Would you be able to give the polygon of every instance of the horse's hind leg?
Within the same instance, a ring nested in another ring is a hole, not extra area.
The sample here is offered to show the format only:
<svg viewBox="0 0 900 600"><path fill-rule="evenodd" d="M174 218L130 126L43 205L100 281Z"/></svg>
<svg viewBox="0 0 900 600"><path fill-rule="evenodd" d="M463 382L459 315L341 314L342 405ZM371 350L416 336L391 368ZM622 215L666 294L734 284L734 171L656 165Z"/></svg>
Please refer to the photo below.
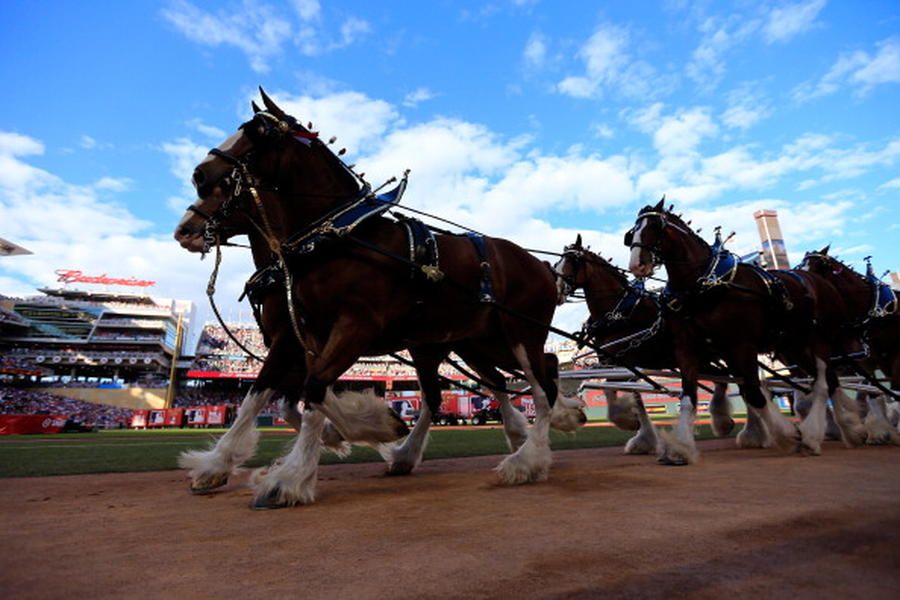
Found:
<svg viewBox="0 0 900 600"><path fill-rule="evenodd" d="M233 469L252 457L255 451L259 435L255 427L255 417L274 396L275 391L269 388L259 389L254 386L250 390L239 407L236 419L227 432L215 442L214 447L206 450L189 450L182 453L177 461L181 468L188 469L192 479L191 492L200 494L206 493L226 484Z"/></svg>
<svg viewBox="0 0 900 600"><path fill-rule="evenodd" d="M847 447L855 447L865 443L867 435L866 427L860 418L857 403L846 394L840 387L837 376L833 368L829 366L826 371L827 394L831 397L835 420L841 432L842 438Z"/></svg>
<svg viewBox="0 0 900 600"><path fill-rule="evenodd" d="M527 418L510 401L508 393L505 391L506 381L491 360L471 348L457 347L456 351L463 360L487 383L492 387L491 393L498 400L503 426L504 434L511 452L515 452L525 443L528 433L528 425Z"/></svg>
<svg viewBox="0 0 900 600"><path fill-rule="evenodd" d="M631 394L639 420L640 427L636 435L629 439L625 446L624 451L625 454L651 454L657 449L658 443L658 439L655 428L646 410L645 406L639 393L635 392Z"/></svg>
<svg viewBox="0 0 900 600"><path fill-rule="evenodd" d="M563 395L560 383L559 368L559 361L556 355L552 353L545 353L544 358L547 371L547 377L554 382L557 392L556 402L552 403L551 420L551 428L563 432L572 433L587 422L587 417L584 411L584 402L576 396L568 397Z"/></svg>
<svg viewBox="0 0 900 600"><path fill-rule="evenodd" d="M900 445L900 433L894 427L889 420L887 414L887 406L885 396L881 395L869 395L867 399L868 411L865 422L868 434L867 443L872 444L889 444Z"/></svg>
<svg viewBox="0 0 900 600"><path fill-rule="evenodd" d="M395 447L391 450L387 472L391 475L403 475L411 473L416 466L421 462L426 445L433 414L438 411L441 403L441 393L438 376L438 367L447 354L446 350L422 349L409 350L416 370L423 396L419 416L413 429L401 445Z"/></svg>
<svg viewBox="0 0 900 600"><path fill-rule="evenodd" d="M547 377L545 358L539 344L535 344L529 349L519 343L511 349L532 388L532 395L535 405L536 417L534 425L529 429L526 441L516 452L506 457L496 469L499 481L504 484L511 485L546 480L552 459L549 438L551 403L550 397L555 399L557 391L555 383Z"/></svg>
<svg viewBox="0 0 900 600"><path fill-rule="evenodd" d="M732 432L735 423L732 417L732 408L727 396L728 385L724 383L716 382L714 392L709 404L709 410L711 417L713 433L718 437L723 437L727 436Z"/></svg>

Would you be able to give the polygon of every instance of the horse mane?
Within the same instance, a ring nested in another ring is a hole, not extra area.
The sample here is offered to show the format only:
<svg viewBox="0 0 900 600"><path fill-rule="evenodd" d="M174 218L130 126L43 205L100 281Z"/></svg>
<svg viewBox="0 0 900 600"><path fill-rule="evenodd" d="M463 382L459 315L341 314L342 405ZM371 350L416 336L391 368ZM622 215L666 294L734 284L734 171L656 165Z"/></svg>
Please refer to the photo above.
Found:
<svg viewBox="0 0 900 600"><path fill-rule="evenodd" d="M615 277L620 284L624 287L628 287L630 285L630 281L625 270L613 264L598 254L587 248L581 248L581 251L594 262L597 263Z"/></svg>
<svg viewBox="0 0 900 600"><path fill-rule="evenodd" d="M663 209L662 213L668 221L673 222L685 231L689 233L692 237L701 243L701 245L707 249L711 249L711 245L688 225L680 216L669 209ZM655 206L647 205L639 210L638 217L639 217L647 213L658 213L661 211Z"/></svg>

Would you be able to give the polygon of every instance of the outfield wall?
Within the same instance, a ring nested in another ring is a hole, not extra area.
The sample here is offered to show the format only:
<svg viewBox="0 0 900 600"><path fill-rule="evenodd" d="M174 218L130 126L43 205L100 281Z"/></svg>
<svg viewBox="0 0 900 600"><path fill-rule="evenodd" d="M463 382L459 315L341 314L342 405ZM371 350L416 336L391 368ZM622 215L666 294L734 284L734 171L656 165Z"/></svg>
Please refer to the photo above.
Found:
<svg viewBox="0 0 900 600"><path fill-rule="evenodd" d="M35 388L40 391L59 396L99 404L103 404L134 409L161 409L165 407L166 388L77 388L49 387L47 388Z"/></svg>

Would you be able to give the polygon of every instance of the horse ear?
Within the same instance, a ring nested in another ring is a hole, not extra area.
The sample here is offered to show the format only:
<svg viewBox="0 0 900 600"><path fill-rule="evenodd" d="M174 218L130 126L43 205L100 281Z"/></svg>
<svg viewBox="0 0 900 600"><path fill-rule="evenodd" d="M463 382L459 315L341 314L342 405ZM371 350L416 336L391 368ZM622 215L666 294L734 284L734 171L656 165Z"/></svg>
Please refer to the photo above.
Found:
<svg viewBox="0 0 900 600"><path fill-rule="evenodd" d="M655 211L662 211L664 207L665 199L665 195L663 195L663 196L656 206L654 208Z"/></svg>
<svg viewBox="0 0 900 600"><path fill-rule="evenodd" d="M827 256L830 248L830 243L820 250L820 254L825 255Z"/></svg>
<svg viewBox="0 0 900 600"><path fill-rule="evenodd" d="M256 101L251 100L251 106L254 114L255 114L261 111L260 107L254 102Z"/></svg>
<svg viewBox="0 0 900 600"><path fill-rule="evenodd" d="M576 249L577 248L582 248L582 238L580 232L577 236L575 244Z"/></svg>
<svg viewBox="0 0 900 600"><path fill-rule="evenodd" d="M283 112L273 101L266 93L260 85L259 90L264 104L267 110L275 116L280 118L284 116Z"/></svg>

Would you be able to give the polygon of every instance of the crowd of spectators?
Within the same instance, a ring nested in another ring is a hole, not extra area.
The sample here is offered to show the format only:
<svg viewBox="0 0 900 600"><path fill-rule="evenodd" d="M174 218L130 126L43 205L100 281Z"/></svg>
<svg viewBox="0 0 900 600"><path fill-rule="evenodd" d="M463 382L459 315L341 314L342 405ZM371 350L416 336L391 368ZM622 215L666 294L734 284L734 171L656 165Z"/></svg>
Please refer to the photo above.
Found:
<svg viewBox="0 0 900 600"><path fill-rule="evenodd" d="M173 407L179 407L204 406L211 405L229 405L238 406L245 396L245 392L240 390L228 390L201 388L187 388L176 391Z"/></svg>
<svg viewBox="0 0 900 600"><path fill-rule="evenodd" d="M26 388L0 384L0 414L11 415L32 415L37 414L62 415L68 420L85 428L120 428L129 426L132 413L131 409L91 403L79 400L66 398Z"/></svg>

